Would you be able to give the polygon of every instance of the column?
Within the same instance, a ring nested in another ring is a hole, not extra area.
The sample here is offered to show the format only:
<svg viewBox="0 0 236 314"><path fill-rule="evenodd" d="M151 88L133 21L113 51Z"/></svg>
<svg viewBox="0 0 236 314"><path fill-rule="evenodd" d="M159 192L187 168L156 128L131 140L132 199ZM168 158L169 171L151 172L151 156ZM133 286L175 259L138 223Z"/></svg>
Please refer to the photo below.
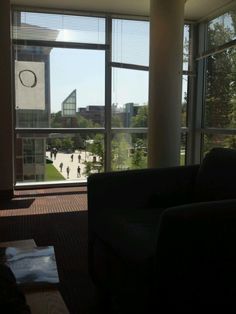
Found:
<svg viewBox="0 0 236 314"><path fill-rule="evenodd" d="M183 48L184 9L185 0L150 0L150 57L149 92L149 118L148 125L149 129L148 138L148 167L166 167L179 165L180 155L180 138L181 116L182 78Z"/></svg>
<svg viewBox="0 0 236 314"><path fill-rule="evenodd" d="M1 32L0 45L0 91L1 89L0 98L0 198L7 197L11 197L13 194L13 126L12 105L11 98L12 94L11 85L11 52L10 29L11 16L10 7L10 0L0 0L0 28Z"/></svg>

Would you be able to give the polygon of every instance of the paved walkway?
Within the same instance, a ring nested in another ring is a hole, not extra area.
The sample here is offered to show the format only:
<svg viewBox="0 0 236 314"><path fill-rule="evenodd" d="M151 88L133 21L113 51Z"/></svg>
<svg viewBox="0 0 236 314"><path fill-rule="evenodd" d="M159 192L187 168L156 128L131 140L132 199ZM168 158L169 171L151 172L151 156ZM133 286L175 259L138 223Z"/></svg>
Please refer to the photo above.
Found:
<svg viewBox="0 0 236 314"><path fill-rule="evenodd" d="M58 152L55 160L53 155L53 158L52 156L53 164L58 171L63 175L66 180L79 180L83 181L87 179L88 178L84 175L85 167L84 161L87 160L88 161L92 161L92 156L90 156L90 153L86 152L86 160L85 158L85 153L84 151L80 152L82 153L76 152L72 154L62 153ZM69 178L67 178L67 173L66 169L68 165L70 169L69 176ZM78 165L81 169L80 172L80 176L77 175L77 171ZM50 151L46 151L46 155L50 160ZM60 166L59 166L62 161L63 164L62 171L60 171ZM80 154L81 158L80 162L79 163L78 157ZM71 159L71 155L73 155L73 162Z"/></svg>

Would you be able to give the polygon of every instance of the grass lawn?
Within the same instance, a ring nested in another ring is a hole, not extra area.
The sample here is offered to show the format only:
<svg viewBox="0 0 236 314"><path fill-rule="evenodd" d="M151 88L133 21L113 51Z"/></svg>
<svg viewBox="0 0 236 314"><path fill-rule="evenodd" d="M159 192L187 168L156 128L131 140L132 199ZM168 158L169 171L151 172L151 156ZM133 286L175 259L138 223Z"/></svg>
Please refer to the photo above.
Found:
<svg viewBox="0 0 236 314"><path fill-rule="evenodd" d="M52 181L65 180L65 179L60 173L53 165L54 164L47 164L45 165L46 167L45 180L48 181Z"/></svg>

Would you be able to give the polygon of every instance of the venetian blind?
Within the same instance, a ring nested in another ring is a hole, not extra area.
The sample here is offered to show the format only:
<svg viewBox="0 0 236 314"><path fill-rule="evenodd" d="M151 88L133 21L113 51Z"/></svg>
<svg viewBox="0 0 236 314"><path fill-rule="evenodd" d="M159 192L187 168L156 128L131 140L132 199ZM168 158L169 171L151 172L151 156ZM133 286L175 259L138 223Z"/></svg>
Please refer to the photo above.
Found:
<svg viewBox="0 0 236 314"><path fill-rule="evenodd" d="M15 11L13 21L13 38L16 39L31 40L54 41L81 43L101 44L105 44L105 19L100 17L77 16L73 15L55 14L31 12L25 12Z"/></svg>

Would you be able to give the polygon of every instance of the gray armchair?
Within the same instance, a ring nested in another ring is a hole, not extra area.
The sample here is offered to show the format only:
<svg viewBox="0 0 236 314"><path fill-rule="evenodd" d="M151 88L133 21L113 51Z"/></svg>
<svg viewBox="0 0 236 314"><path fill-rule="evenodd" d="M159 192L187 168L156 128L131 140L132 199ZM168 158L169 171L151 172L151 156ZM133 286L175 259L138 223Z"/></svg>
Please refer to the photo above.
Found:
<svg viewBox="0 0 236 314"><path fill-rule="evenodd" d="M225 308L234 306L234 300L236 272L234 268L236 261L236 197L236 151L230 149L214 148L204 159L201 165L187 166L159 169L132 170L91 175L88 180L89 273L99 290L111 304L110 313L119 305L119 313L169 313L188 313L210 308Z"/></svg>

